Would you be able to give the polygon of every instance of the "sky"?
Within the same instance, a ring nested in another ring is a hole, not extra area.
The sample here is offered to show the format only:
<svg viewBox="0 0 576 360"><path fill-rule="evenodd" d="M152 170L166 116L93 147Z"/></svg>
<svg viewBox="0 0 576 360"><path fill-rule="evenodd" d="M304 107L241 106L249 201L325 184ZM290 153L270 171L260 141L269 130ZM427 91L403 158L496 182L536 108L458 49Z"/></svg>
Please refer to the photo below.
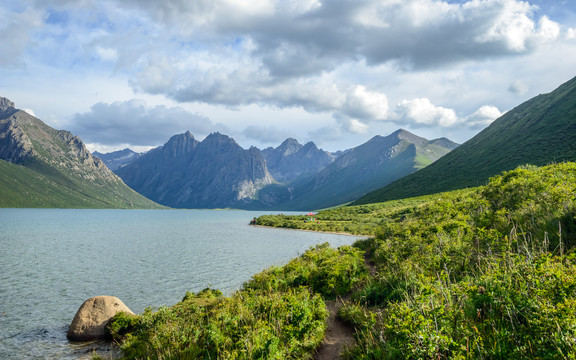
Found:
<svg viewBox="0 0 576 360"><path fill-rule="evenodd" d="M121 0L2 0L0 6L0 94L53 127L68 130L80 137L91 151L109 152L129 147L140 152L163 144L173 135L189 130L199 141L214 131L233 137L243 148L277 146L290 136L303 144L311 140L324 150L335 151L358 146L376 135L386 136L401 127L427 139L445 137L462 144L507 111L538 94L547 93L576 76L576 1L570 0Z"/></svg>

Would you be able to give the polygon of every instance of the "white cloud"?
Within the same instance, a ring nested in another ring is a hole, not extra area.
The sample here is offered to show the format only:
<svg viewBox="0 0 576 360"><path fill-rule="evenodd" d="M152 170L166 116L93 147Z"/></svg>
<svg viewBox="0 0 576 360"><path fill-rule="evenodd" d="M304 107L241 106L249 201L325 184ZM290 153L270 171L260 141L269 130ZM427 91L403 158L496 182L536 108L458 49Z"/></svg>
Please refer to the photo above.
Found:
<svg viewBox="0 0 576 360"><path fill-rule="evenodd" d="M36 116L35 112L31 109L27 108L23 108L25 109L21 109L25 112L32 116L36 117Z"/></svg>
<svg viewBox="0 0 576 360"><path fill-rule="evenodd" d="M396 111L400 114L400 120L413 125L420 126L433 126L450 127L458 124L459 120L454 110L434 105L428 98L417 98L410 100L403 100L401 103L397 105Z"/></svg>
<svg viewBox="0 0 576 360"><path fill-rule="evenodd" d="M576 46L573 16L559 17L569 5L555 3L556 11L547 13L547 1L523 0L239 0L154 1L150 0L9 0L0 4L0 17L11 21L0 25L0 85L1 96L35 99L21 105L34 108L39 115L56 119L103 146L113 143L157 144L160 136L146 136L148 130L166 137L189 128L175 117L177 105L192 118L216 119L226 111L226 126L240 136L272 140L295 125L283 116L268 119L269 123L254 123L244 111L249 108L268 113L302 113L320 120L305 130L329 140L367 135L394 126L435 129L441 137L444 131L462 131L461 139L473 135L471 128L488 123L491 117L484 105L506 110L539 93L548 91L574 75L570 60ZM190 129L196 135L222 125L196 120ZM169 103L158 116L159 122L152 119L154 106ZM154 105L130 103L135 96L145 98ZM202 116L195 109L212 109ZM87 110L95 102L106 105ZM134 116L113 116L114 111ZM138 121L146 125L141 130Z"/></svg>
<svg viewBox="0 0 576 360"><path fill-rule="evenodd" d="M368 90L365 86L357 85L346 95L346 101L342 110L350 117L363 119L369 121L386 120L388 117L388 100L386 95L378 92Z"/></svg>
<svg viewBox="0 0 576 360"><path fill-rule="evenodd" d="M464 119L464 123L470 128L479 129L483 128L489 125L496 119L504 114L497 108L493 106L483 106L475 112Z"/></svg>

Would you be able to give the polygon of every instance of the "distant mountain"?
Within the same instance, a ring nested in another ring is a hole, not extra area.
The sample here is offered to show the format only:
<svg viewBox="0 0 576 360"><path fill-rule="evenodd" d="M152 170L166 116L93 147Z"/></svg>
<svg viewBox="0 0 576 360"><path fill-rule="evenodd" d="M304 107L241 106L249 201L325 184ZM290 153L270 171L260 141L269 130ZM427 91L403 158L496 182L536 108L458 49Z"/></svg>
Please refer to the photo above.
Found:
<svg viewBox="0 0 576 360"><path fill-rule="evenodd" d="M311 174L317 172L333 161L335 157L329 153L320 149L319 150L312 141L302 146L296 139L289 138L276 148L269 147L261 151L266 160L268 169L273 177L279 182L286 183L291 181L305 174Z"/></svg>
<svg viewBox="0 0 576 360"><path fill-rule="evenodd" d="M415 135L405 130L401 129L385 137L376 136L367 142L344 153L333 162L325 167L316 174L294 181L289 187L291 197L289 201L278 206L284 209L295 209L299 210L324 208L338 205L352 201L367 193L405 176L432 163L459 145L445 138L430 141Z"/></svg>
<svg viewBox="0 0 576 360"><path fill-rule="evenodd" d="M0 98L0 207L44 207L67 208L159 208L160 206L145 198L126 186L121 179L109 170L100 159L92 157L79 138L66 131L58 131L48 126L40 120L23 111L16 109L14 103L5 98Z"/></svg>
<svg viewBox="0 0 576 360"><path fill-rule="evenodd" d="M141 154L135 152L127 148L125 149L108 153L101 153L96 151L92 153L92 155L101 159L110 170L114 171L121 167L126 165L141 156Z"/></svg>
<svg viewBox="0 0 576 360"><path fill-rule="evenodd" d="M573 78L552 92L534 97L506 113L477 135L435 163L416 173L401 179L383 188L368 194L360 199L354 204L370 203L421 195L456 189L476 186L485 184L489 177L525 164L544 165L555 162L576 161L576 78Z"/></svg>
<svg viewBox="0 0 576 360"><path fill-rule="evenodd" d="M273 183L273 179L266 167L266 161L258 149L252 148L245 150L228 136L217 133L211 134L201 142L194 139L189 131L172 137L165 145L152 150L115 172L133 189L161 204L179 208L244 208L253 203L257 197L258 190L265 186Z"/></svg>

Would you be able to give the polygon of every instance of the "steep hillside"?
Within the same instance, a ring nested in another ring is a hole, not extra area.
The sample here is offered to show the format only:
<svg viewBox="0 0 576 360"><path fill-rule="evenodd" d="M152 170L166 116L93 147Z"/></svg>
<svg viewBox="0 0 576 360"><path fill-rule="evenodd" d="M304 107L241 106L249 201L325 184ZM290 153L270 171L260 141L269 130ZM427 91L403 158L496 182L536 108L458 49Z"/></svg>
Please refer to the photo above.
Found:
<svg viewBox="0 0 576 360"><path fill-rule="evenodd" d="M295 209L299 210L324 208L341 204L352 201L369 192L428 165L446 154L458 145L446 139L427 140L401 129L385 137L376 136L366 143L348 151L315 175L299 180L289 186L292 188L292 200L279 206L283 209Z"/></svg>
<svg viewBox="0 0 576 360"><path fill-rule="evenodd" d="M370 203L421 195L481 185L485 184L489 177L523 164L542 165L557 162L576 160L576 77L548 94L540 95L522 104L506 113L477 135L444 157L428 167L395 182L383 188L370 193L358 200L355 204Z"/></svg>
<svg viewBox="0 0 576 360"><path fill-rule="evenodd" d="M229 137L218 133L213 133L199 143L188 131L184 134L175 135L163 146L150 151L131 163L117 170L117 174L129 185L142 194L164 205L180 208L225 208L229 207L242 208L251 203L260 188L274 182L266 167L266 163L259 150L255 148L245 150Z"/></svg>
<svg viewBox="0 0 576 360"><path fill-rule="evenodd" d="M66 131L58 131L48 126L38 119L21 110L16 109L13 103L4 98L0 98L0 161L0 185L0 207L44 207L79 208L159 208L160 206L138 194L127 186L98 159L91 156L80 139Z"/></svg>

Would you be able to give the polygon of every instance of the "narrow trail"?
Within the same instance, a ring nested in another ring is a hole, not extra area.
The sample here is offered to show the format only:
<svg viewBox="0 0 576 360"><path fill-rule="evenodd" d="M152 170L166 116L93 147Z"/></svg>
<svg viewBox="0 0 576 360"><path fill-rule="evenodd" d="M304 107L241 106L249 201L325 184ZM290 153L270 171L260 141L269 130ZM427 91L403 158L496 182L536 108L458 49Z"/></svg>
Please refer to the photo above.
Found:
<svg viewBox="0 0 576 360"><path fill-rule="evenodd" d="M340 358L340 354L346 346L352 345L354 342L354 330L339 319L337 313L343 302L336 300L326 302L329 313L327 328L324 341L316 354L315 359L318 360L332 360Z"/></svg>
<svg viewBox="0 0 576 360"><path fill-rule="evenodd" d="M347 297L343 299L328 301L326 303L329 314L326 333L323 344L320 347L314 357L315 360L332 360L339 359L342 352L346 347L354 344L354 329L342 321L338 316L338 311ZM365 254L364 263L370 275L374 275L376 271L374 264Z"/></svg>

